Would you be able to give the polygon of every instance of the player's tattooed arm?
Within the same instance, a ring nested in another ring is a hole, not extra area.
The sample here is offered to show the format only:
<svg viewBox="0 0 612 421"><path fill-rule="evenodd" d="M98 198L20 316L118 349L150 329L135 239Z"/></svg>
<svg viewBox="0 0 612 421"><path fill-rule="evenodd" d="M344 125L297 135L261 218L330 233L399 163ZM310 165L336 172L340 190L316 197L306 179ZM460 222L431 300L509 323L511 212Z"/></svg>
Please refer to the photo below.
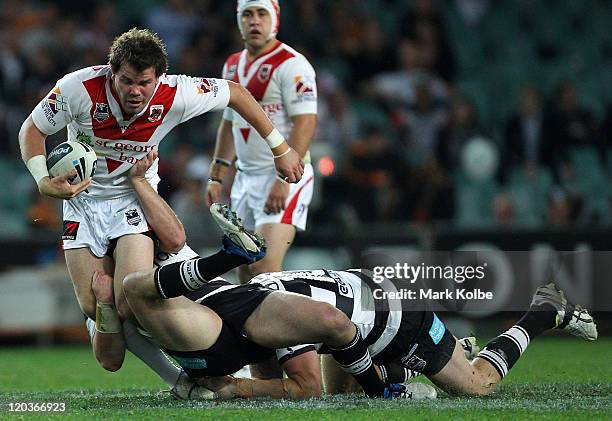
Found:
<svg viewBox="0 0 612 421"><path fill-rule="evenodd" d="M232 122L228 120L222 119L217 131L216 141L213 161L210 167L209 176L206 192L206 202L209 207L214 203L221 202L221 196L223 188L222 184L228 171L235 159L236 155L232 131Z"/></svg>
<svg viewBox="0 0 612 421"><path fill-rule="evenodd" d="M180 251L183 247L186 241L186 236L184 228L178 217L163 198L153 189L145 177L146 172L153 164L158 156L158 151L151 151L131 168L129 172L129 179L144 212L148 223L153 229L159 241L160 248L164 251L174 253Z"/></svg>

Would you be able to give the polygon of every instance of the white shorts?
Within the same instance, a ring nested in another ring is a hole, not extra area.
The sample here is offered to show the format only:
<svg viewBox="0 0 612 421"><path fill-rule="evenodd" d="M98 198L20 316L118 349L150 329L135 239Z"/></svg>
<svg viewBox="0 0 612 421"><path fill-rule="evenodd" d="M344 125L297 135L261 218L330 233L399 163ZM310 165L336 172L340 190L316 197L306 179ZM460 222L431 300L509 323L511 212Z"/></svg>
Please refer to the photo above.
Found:
<svg viewBox="0 0 612 421"><path fill-rule="evenodd" d="M231 192L231 207L242 220L245 228L252 230L264 224L277 223L294 225L299 230L305 230L309 204L312 198L314 181L312 164L306 164L303 176L299 183L290 184L290 191L285 206L285 210L275 214L266 214L264 210L268 195L274 182L277 180L275 175L268 174L258 175L247 174L237 170Z"/></svg>
<svg viewBox="0 0 612 421"><path fill-rule="evenodd" d="M145 218L144 214L134 194L113 199L95 199L78 196L70 200L63 200L63 233L62 237L64 250L89 247L93 254L101 258L107 253L111 240L130 234L135 234L147 232L151 230Z"/></svg>

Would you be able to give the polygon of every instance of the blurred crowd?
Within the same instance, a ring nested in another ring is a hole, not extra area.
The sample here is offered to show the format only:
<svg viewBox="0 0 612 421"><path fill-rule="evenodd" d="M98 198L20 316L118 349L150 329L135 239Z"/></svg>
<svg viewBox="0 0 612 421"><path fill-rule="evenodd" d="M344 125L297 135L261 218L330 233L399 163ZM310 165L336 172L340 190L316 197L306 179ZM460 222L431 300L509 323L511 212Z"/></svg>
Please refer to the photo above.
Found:
<svg viewBox="0 0 612 421"><path fill-rule="evenodd" d="M535 228L610 224L612 217L610 180L612 176L612 79L598 80L598 73L612 73L612 41L607 42L612 5L610 1L565 2L509 0L310 0L304 2L281 0L281 28L278 38L305 54L316 68L319 94L319 125L312 149L319 180L312 212L313 224L406 221L422 224L442 222L461 228ZM21 122L61 75L76 69L106 62L107 49L115 35L133 26L146 27L158 33L168 46L171 73L218 77L225 57L243 47L236 25L234 1L188 0L52 1L4 0L0 12L0 175L11 174L14 186L0 195L0 213L18 224L56 231L61 218L56 202L40 198L20 161L17 136ZM161 191L184 221L191 237L205 236L206 225L200 222L206 208L203 195L218 119L209 117L192 120L171 133L161 146ZM555 42L554 30L563 31L570 41ZM577 38L585 40L603 39L576 47L570 40ZM62 140L62 132L49 139L49 146ZM540 29L549 25L554 35Z"/></svg>

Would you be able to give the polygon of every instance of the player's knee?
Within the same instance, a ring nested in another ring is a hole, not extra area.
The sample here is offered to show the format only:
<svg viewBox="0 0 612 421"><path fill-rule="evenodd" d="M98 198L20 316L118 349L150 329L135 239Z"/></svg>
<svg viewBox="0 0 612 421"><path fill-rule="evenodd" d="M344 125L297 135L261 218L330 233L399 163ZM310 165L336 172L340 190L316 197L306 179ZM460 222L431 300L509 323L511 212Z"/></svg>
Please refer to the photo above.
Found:
<svg viewBox="0 0 612 421"><path fill-rule="evenodd" d="M147 275L147 273L141 272L135 272L129 274L124 278L123 283L123 291L126 296L132 298L136 298L143 295L143 291L145 290Z"/></svg>
<svg viewBox="0 0 612 421"><path fill-rule="evenodd" d="M283 270L280 264L268 258L264 258L264 259L256 262L248 266L250 272L253 277L263 273L276 272Z"/></svg>
<svg viewBox="0 0 612 421"><path fill-rule="evenodd" d="M351 323L347 316L339 310L336 307L326 303L319 303L316 309L321 326L328 332L332 333L332 335L342 332L346 329L351 327Z"/></svg>

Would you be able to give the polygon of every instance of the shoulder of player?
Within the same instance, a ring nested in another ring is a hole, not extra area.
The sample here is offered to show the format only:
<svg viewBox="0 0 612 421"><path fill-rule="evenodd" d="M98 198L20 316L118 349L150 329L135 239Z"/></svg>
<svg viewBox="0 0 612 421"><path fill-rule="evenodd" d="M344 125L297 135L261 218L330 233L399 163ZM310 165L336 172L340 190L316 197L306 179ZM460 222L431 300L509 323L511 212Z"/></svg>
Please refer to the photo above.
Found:
<svg viewBox="0 0 612 421"><path fill-rule="evenodd" d="M224 63L224 65L228 65L237 64L241 55L242 54L244 50L243 50L232 53L228 56Z"/></svg>
<svg viewBox="0 0 612 421"><path fill-rule="evenodd" d="M93 66L80 69L76 70L65 75L60 80L66 83L82 83L86 81L100 77L106 78L111 72L109 65L101 65L99 66Z"/></svg>
<svg viewBox="0 0 612 421"><path fill-rule="evenodd" d="M91 98L97 96L97 92L105 89L105 85L106 79L111 71L109 65L102 65L83 68L64 75L58 82L53 91L57 94L62 95L62 99L68 103L72 114L76 115L89 109Z"/></svg>
<svg viewBox="0 0 612 421"><path fill-rule="evenodd" d="M219 85L223 80L218 78L196 77L182 74L176 75L167 75L165 74L160 77L160 83L171 89L176 89L180 92L187 92L191 90L198 93L205 93L217 90Z"/></svg>
<svg viewBox="0 0 612 421"><path fill-rule="evenodd" d="M296 68L302 69L307 68L311 69L314 73L314 69L313 67L304 55L299 52L286 44L282 43L281 46L282 48L275 54L283 56L284 60L277 68L281 71L290 71Z"/></svg>

